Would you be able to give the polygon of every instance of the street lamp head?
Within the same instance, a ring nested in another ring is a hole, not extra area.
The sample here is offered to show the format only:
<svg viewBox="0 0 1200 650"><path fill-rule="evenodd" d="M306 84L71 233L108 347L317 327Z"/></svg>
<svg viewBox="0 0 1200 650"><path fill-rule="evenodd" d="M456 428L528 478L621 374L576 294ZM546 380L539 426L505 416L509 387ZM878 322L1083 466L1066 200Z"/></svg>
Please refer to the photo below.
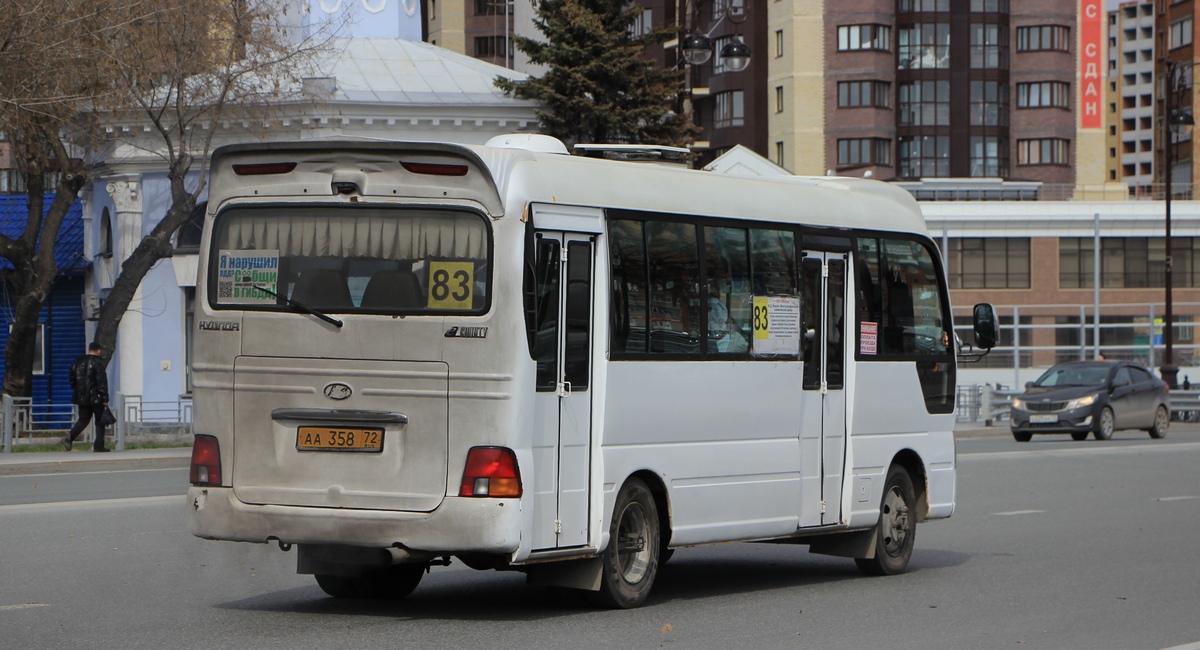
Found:
<svg viewBox="0 0 1200 650"><path fill-rule="evenodd" d="M721 52L722 61L725 68L733 72L739 72L746 69L750 62L750 49L746 43L740 40L734 40L724 46Z"/></svg>
<svg viewBox="0 0 1200 650"><path fill-rule="evenodd" d="M1169 128L1177 135L1181 135L1187 133L1188 129L1195 124L1194 118L1191 112L1187 110L1177 110L1172 112L1169 119Z"/></svg>
<svg viewBox="0 0 1200 650"><path fill-rule="evenodd" d="M695 65L699 65L705 63L711 59L713 53L711 39L703 33L698 32L694 32L687 35L684 39L681 48L684 59L688 64Z"/></svg>

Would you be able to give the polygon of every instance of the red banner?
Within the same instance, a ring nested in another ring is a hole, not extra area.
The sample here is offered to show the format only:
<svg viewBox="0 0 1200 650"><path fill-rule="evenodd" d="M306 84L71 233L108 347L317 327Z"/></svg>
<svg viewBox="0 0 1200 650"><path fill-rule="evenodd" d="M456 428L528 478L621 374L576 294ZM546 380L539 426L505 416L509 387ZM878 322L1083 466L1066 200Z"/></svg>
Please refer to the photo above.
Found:
<svg viewBox="0 0 1200 650"><path fill-rule="evenodd" d="M1104 30L1105 14L1101 0L1081 0L1079 18L1080 52L1079 102L1081 129L1097 129L1104 128L1102 122L1104 54Z"/></svg>

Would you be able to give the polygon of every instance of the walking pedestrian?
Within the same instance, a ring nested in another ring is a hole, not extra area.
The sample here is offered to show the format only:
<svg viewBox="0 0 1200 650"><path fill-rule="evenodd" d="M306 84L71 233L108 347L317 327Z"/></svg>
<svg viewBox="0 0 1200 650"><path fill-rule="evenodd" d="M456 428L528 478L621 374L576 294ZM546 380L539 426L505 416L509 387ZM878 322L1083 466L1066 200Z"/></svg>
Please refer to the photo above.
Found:
<svg viewBox="0 0 1200 650"><path fill-rule="evenodd" d="M100 419L109 401L106 363L101 355L103 349L95 340L89 344L87 353L74 361L70 369L69 382L73 392L72 402L78 407L78 419L62 442L67 452L72 449L73 443L90 421L95 421L95 438L93 446L93 452L109 452L104 443L106 425Z"/></svg>

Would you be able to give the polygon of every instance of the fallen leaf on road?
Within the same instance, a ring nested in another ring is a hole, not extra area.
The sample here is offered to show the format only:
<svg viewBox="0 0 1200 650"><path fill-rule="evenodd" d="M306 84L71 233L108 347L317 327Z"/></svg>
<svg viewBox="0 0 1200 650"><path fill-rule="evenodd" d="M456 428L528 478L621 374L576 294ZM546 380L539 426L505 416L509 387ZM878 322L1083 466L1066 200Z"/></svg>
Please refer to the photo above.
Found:
<svg viewBox="0 0 1200 650"><path fill-rule="evenodd" d="M667 634L673 631L673 626L670 624L665 624L661 629L662 634Z"/></svg>

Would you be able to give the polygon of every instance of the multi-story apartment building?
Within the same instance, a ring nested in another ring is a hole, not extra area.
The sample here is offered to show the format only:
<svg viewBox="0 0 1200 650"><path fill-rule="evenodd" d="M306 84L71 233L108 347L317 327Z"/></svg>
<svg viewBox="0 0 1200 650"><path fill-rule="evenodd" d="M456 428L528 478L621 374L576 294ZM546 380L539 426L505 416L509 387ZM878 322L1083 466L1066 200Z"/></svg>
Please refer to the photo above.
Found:
<svg viewBox="0 0 1200 650"><path fill-rule="evenodd" d="M844 0L835 4L815 0L770 3L769 29L780 46L769 64L767 93L781 94L781 110L768 115L770 137L785 156L784 165L798 173L869 174L878 179L911 181L950 178L1000 179L1074 184L1078 145L1079 73L1077 2L1056 0Z"/></svg>
<svg viewBox="0 0 1200 650"><path fill-rule="evenodd" d="M1155 57L1155 20L1154 3L1150 0L1135 0L1122 3L1117 10L1108 13L1107 31L1108 61L1108 96L1105 103L1108 121L1107 146L1107 180L1127 183L1130 193L1138 195L1152 194L1155 180Z"/></svg>

